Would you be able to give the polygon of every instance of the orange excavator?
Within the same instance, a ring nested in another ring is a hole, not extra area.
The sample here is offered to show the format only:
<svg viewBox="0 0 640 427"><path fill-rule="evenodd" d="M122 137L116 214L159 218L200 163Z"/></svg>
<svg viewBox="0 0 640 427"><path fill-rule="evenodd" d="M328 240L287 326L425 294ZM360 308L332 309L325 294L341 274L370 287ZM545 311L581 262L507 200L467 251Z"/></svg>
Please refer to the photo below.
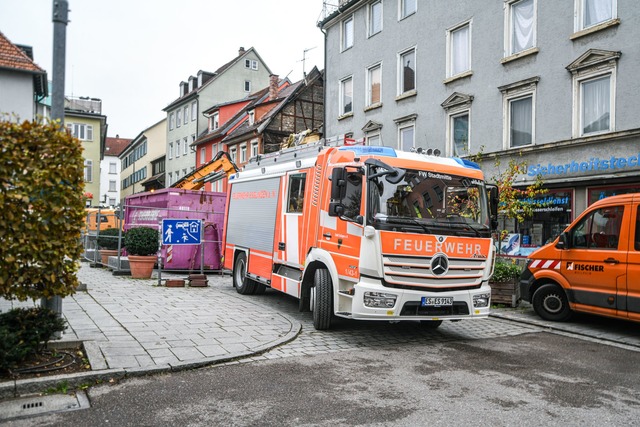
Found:
<svg viewBox="0 0 640 427"><path fill-rule="evenodd" d="M176 188L190 190L199 190L208 182L214 182L228 177L239 170L226 151L220 151L211 161L190 173L172 185L171 188Z"/></svg>

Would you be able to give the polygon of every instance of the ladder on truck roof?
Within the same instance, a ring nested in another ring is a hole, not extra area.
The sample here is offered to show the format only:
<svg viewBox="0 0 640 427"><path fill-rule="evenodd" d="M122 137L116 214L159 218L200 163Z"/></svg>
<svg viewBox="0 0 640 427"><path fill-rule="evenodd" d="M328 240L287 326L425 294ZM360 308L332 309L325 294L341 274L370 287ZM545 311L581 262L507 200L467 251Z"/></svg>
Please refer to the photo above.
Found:
<svg viewBox="0 0 640 427"><path fill-rule="evenodd" d="M324 149L330 147L335 147L345 145L345 141L350 141L342 135L333 138L323 139L311 143L303 144L273 152L265 154L260 154L249 159L243 170L251 170L260 167L269 166L274 164L278 164L290 161L303 159L316 156ZM350 140L353 141L350 145L354 145L354 143L362 143L358 140Z"/></svg>

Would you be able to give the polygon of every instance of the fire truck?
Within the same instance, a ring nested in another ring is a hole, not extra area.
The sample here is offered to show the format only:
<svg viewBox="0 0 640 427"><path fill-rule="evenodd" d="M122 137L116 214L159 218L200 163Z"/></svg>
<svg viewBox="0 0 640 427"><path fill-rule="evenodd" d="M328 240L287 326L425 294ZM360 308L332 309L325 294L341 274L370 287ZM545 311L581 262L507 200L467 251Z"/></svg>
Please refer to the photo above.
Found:
<svg viewBox="0 0 640 427"><path fill-rule="evenodd" d="M479 166L467 160L435 156L430 151L405 152L386 147L354 145L331 145L322 140L317 143L298 147L251 159L245 169L230 176L222 242L225 268L232 271L233 284L239 294L263 293L267 286L298 298L300 311L312 311L314 327L319 330L329 329L336 316L349 319L391 321L415 320L430 328L438 327L444 321L488 317L491 293L488 281L492 273L495 252L491 232L497 221L498 188L486 184Z"/></svg>

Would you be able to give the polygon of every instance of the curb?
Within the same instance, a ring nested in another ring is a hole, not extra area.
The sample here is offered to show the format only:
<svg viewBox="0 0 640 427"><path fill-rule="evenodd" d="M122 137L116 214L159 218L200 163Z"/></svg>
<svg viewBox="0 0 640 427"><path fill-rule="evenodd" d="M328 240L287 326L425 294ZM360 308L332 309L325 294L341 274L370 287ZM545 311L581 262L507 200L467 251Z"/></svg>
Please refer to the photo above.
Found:
<svg viewBox="0 0 640 427"><path fill-rule="evenodd" d="M222 356L209 357L198 360L181 362L174 364L165 364L148 367L132 368L125 369L121 368L99 370L70 374L10 381L0 384L0 399L13 398L44 392L48 389L55 389L61 384L66 383L66 387L70 390L99 383L118 381L127 378L182 371L200 368L251 357L265 352L293 341L301 333L302 327L301 323L284 314L278 313L291 324L291 328L284 336L277 340L266 344L260 345L250 350L232 353ZM99 348L93 340L84 343L92 368L94 365L89 353L91 351L95 360L101 360ZM66 345L73 341L59 343Z"/></svg>

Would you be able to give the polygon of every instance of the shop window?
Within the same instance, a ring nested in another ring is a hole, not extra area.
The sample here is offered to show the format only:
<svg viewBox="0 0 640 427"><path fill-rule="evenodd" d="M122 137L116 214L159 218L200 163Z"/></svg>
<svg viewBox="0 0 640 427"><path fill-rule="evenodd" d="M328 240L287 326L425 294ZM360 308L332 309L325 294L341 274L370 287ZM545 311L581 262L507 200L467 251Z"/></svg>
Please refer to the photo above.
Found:
<svg viewBox="0 0 640 427"><path fill-rule="evenodd" d="M619 195L633 193L640 193L640 185L623 185L619 186L595 187L588 188L588 204L590 205L594 203L599 200L609 197Z"/></svg>
<svg viewBox="0 0 640 427"><path fill-rule="evenodd" d="M306 173L298 173L296 174L291 174L289 177L287 213L302 213L303 207L304 198L304 194L306 179Z"/></svg>

